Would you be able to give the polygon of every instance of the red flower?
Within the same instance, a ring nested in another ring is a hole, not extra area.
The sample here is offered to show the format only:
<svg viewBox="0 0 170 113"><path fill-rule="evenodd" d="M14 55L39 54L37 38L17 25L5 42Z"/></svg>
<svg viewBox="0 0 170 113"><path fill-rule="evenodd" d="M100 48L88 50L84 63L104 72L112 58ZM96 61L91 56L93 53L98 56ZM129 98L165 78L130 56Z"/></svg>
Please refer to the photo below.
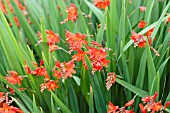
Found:
<svg viewBox="0 0 170 113"><path fill-rule="evenodd" d="M52 30L46 30L46 33L48 41L49 49L51 53L52 51L60 49L60 47L56 45L55 44L55 43L59 43L60 42L60 38L58 34L53 32ZM36 45L40 44L42 41L42 35L39 31L38 33L39 39L40 39Z"/></svg>
<svg viewBox="0 0 170 113"><path fill-rule="evenodd" d="M4 14L8 14L7 9L4 3L0 3L0 8ZM11 12L14 13L14 10L10 2L8 1L10 0L6 0L7 3L9 7Z"/></svg>
<svg viewBox="0 0 170 113"><path fill-rule="evenodd" d="M45 67L38 67L37 69L32 72L32 74L36 75L37 76L44 76L45 78L49 78L48 74Z"/></svg>
<svg viewBox="0 0 170 113"><path fill-rule="evenodd" d="M164 107L165 110L169 105L170 107L170 101L166 103Z"/></svg>
<svg viewBox="0 0 170 113"><path fill-rule="evenodd" d="M139 104L140 109L142 113L147 113L146 107L145 107L141 104Z"/></svg>
<svg viewBox="0 0 170 113"><path fill-rule="evenodd" d="M88 47L90 46L87 47L88 51L87 53L90 55L89 58L91 62L93 67L92 68L92 72L94 75L94 72L98 70L102 70L102 69L104 65L107 69L109 62L110 64L110 61L106 59L107 55L107 53L105 49L101 47L97 48L99 49L92 47Z"/></svg>
<svg viewBox="0 0 170 113"><path fill-rule="evenodd" d="M94 5L97 7L103 9L101 8L106 9L110 4L110 0L94 0Z"/></svg>
<svg viewBox="0 0 170 113"><path fill-rule="evenodd" d="M82 62L85 68L88 69L85 59L85 54L86 56L87 52L85 52L80 49L77 50L78 53L73 55L72 58L73 60L78 62L82 60Z"/></svg>
<svg viewBox="0 0 170 113"><path fill-rule="evenodd" d="M141 20L138 25L139 28L144 28L146 26L146 22L142 20Z"/></svg>
<svg viewBox="0 0 170 113"><path fill-rule="evenodd" d="M170 22L170 15L168 18L168 22Z"/></svg>
<svg viewBox="0 0 170 113"><path fill-rule="evenodd" d="M151 37L152 33L154 29L153 27L151 30L150 28L150 30L146 32L146 36L149 37Z"/></svg>
<svg viewBox="0 0 170 113"><path fill-rule="evenodd" d="M140 6L139 8L141 12L142 12L146 11L146 7L144 6Z"/></svg>
<svg viewBox="0 0 170 113"><path fill-rule="evenodd" d="M87 41L85 40L86 36L87 35L78 33L74 34L66 30L66 40L69 44L70 45L70 49L73 50L81 49L83 47L83 43L85 45L87 45Z"/></svg>
<svg viewBox="0 0 170 113"><path fill-rule="evenodd" d="M154 92L156 93L152 96L147 96L143 98L142 99L143 102L145 103L150 102L155 100L158 95L158 92Z"/></svg>
<svg viewBox="0 0 170 113"><path fill-rule="evenodd" d="M107 113L116 113L116 112L119 108L119 106L115 106L110 102L109 101Z"/></svg>
<svg viewBox="0 0 170 113"><path fill-rule="evenodd" d="M3 104L2 108L0 108L0 113L23 113L23 111L22 111L18 108L17 107L9 106L8 104L4 103Z"/></svg>
<svg viewBox="0 0 170 113"><path fill-rule="evenodd" d="M48 45L50 46L56 44L54 43L59 43L60 41L59 35L56 33L55 33L51 30L46 30L46 33L48 41ZM40 44L42 41L42 35L39 31L38 33L39 39L40 39L36 45Z"/></svg>
<svg viewBox="0 0 170 113"><path fill-rule="evenodd" d="M152 103L152 104L150 108L152 109L152 113L155 113L155 110L157 112L162 110L163 106L161 103L161 101L158 102L154 103L156 102Z"/></svg>
<svg viewBox="0 0 170 113"><path fill-rule="evenodd" d="M125 107L133 106L134 102L134 99L131 100L125 104Z"/></svg>
<svg viewBox="0 0 170 113"><path fill-rule="evenodd" d="M10 75L5 77L8 82L14 85L17 84L20 86L21 84L22 79L23 81L23 77L18 75L18 73L14 71L8 71L9 74Z"/></svg>
<svg viewBox="0 0 170 113"><path fill-rule="evenodd" d="M146 39L147 37L136 33L136 32L133 31L132 34L131 38L134 42L134 47L140 46L139 47L141 48L146 46ZM148 37L148 42L150 46L152 43L152 41L150 37Z"/></svg>
<svg viewBox="0 0 170 113"><path fill-rule="evenodd" d="M68 17L62 22L60 23L62 24L70 20L73 22L78 18L78 12L75 4L71 4L69 8L68 6L66 12L68 13Z"/></svg>
<svg viewBox="0 0 170 113"><path fill-rule="evenodd" d="M73 59L72 61L60 63L59 61L56 61L56 67L55 66L54 70L57 69L59 72L57 72L57 73L61 72L60 73L63 79L65 79L69 77L72 77L72 74L76 74L76 71L74 69L75 65Z"/></svg>
<svg viewBox="0 0 170 113"><path fill-rule="evenodd" d="M58 86L57 81L50 80L48 81L47 82L40 85L41 89L41 93L42 92L46 89L48 89L48 91L53 90L54 92L56 88L59 88L59 84Z"/></svg>

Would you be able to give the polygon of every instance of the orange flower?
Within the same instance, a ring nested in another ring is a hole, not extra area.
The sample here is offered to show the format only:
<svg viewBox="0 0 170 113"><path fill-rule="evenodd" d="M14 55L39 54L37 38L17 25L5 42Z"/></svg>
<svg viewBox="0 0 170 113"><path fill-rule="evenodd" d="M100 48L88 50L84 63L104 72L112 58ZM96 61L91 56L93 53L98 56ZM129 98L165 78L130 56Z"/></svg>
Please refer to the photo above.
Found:
<svg viewBox="0 0 170 113"><path fill-rule="evenodd" d="M91 47L89 46L87 47L88 51L87 53L90 55L89 58L92 63L92 72L94 75L94 72L98 70L102 70L103 68L103 66L107 68L109 63L111 62L105 58L107 58L107 53L105 49L101 47L97 48Z"/></svg>
<svg viewBox="0 0 170 113"><path fill-rule="evenodd" d="M170 107L170 101L166 103L164 107L165 110L169 105Z"/></svg>
<svg viewBox="0 0 170 113"><path fill-rule="evenodd" d="M170 28L169 26L168 31L170 34Z"/></svg>
<svg viewBox="0 0 170 113"><path fill-rule="evenodd" d="M125 104L126 105L120 108L118 107L120 106L115 106L110 102L109 101L108 109L107 113L135 113L133 112L134 108L133 108L130 110L126 110L126 107L131 106L133 106L134 100L133 98L132 100Z"/></svg>
<svg viewBox="0 0 170 113"><path fill-rule="evenodd" d="M0 108L0 113L23 113L23 111L22 111L18 108L17 107L9 106L8 104L4 103L3 104L2 108Z"/></svg>
<svg viewBox="0 0 170 113"><path fill-rule="evenodd" d="M146 39L147 37L136 33L137 32L132 31L132 35L131 38L134 42L134 47L140 46L138 47L142 48L146 46ZM150 37L148 37L148 41L149 45L153 44L152 43L152 41Z"/></svg>
<svg viewBox="0 0 170 113"><path fill-rule="evenodd" d="M49 49L51 53L52 51L60 49L60 47L56 45L55 44L55 43L59 43L60 42L60 38L58 34L53 32L52 30L46 30L46 33L48 41ZM39 31L38 34L36 35L38 35L40 40L38 42L36 45L36 46L42 42L42 35Z"/></svg>
<svg viewBox="0 0 170 113"><path fill-rule="evenodd" d="M73 50L81 49L83 47L83 43L85 45L87 45L87 41L85 40L86 36L87 35L78 33L74 34L66 30L66 40L69 44L70 45L70 49Z"/></svg>
<svg viewBox="0 0 170 113"><path fill-rule="evenodd" d="M94 5L97 7L103 9L101 8L106 9L110 4L110 0L94 0Z"/></svg>
<svg viewBox="0 0 170 113"><path fill-rule="evenodd" d="M60 73L61 74L60 77L61 75L63 79L65 79L69 77L72 77L72 74L76 74L76 71L74 69L75 65L73 60L70 60L72 61L60 63L59 61L54 61L56 62L56 66L54 68L55 71L57 69Z"/></svg>
<svg viewBox="0 0 170 113"><path fill-rule="evenodd" d="M85 56L87 52L85 52L80 49L77 50L78 53L73 55L72 58L73 60L78 62L82 60L83 66L84 64L85 69L88 69L85 59Z"/></svg>
<svg viewBox="0 0 170 113"><path fill-rule="evenodd" d="M141 20L138 25L138 28L144 28L146 26L146 22L142 20Z"/></svg>
<svg viewBox="0 0 170 113"><path fill-rule="evenodd" d="M8 14L7 9L4 3L0 3L0 8L4 14ZM9 7L11 12L14 13L13 7L12 6L10 2L8 1L10 0L6 0L7 3Z"/></svg>
<svg viewBox="0 0 170 113"><path fill-rule="evenodd" d="M46 33L48 41L48 45L50 46L56 44L54 43L59 43L60 41L59 35L56 33L55 33L51 30L46 30ZM42 41L42 35L39 31L38 34L36 35L38 35L40 40L38 42L36 45L40 44Z"/></svg>
<svg viewBox="0 0 170 113"><path fill-rule="evenodd" d="M37 69L32 72L32 74L36 75L37 76L44 76L45 78L49 78L48 74L45 67L38 67Z"/></svg>
<svg viewBox="0 0 170 113"><path fill-rule="evenodd" d="M168 18L168 22L170 22L170 15Z"/></svg>
<svg viewBox="0 0 170 113"><path fill-rule="evenodd" d="M68 17L63 21L60 23L62 24L70 20L73 22L78 18L78 12L75 4L71 4L69 8L68 6L66 12L68 13Z"/></svg>
<svg viewBox="0 0 170 113"><path fill-rule="evenodd" d="M152 104L150 108L152 109L152 113L155 113L155 110L157 112L161 110L162 110L163 106L161 103L161 101L158 102L154 103L156 102L152 103Z"/></svg>
<svg viewBox="0 0 170 113"><path fill-rule="evenodd" d="M53 90L54 92L56 88L59 88L59 84L58 86L57 81L50 80L48 81L47 82L40 85L41 89L41 93L42 92L46 89L48 89L48 91Z"/></svg>
<svg viewBox="0 0 170 113"><path fill-rule="evenodd" d="M146 11L146 7L144 6L140 6L139 8L141 12L142 12Z"/></svg>
<svg viewBox="0 0 170 113"><path fill-rule="evenodd" d="M23 77L18 75L18 73L14 71L11 71L7 72L11 75L5 77L8 82L14 85L17 84L20 86L21 84L22 79L23 81Z"/></svg>
<svg viewBox="0 0 170 113"><path fill-rule="evenodd" d="M130 100L130 101L126 103L124 107L126 107L133 106L134 102L134 99Z"/></svg>
<svg viewBox="0 0 170 113"><path fill-rule="evenodd" d="M153 27L151 30L150 28L150 30L146 32L146 36L149 37L151 37L152 33L154 29Z"/></svg>
<svg viewBox="0 0 170 113"><path fill-rule="evenodd" d="M145 103L150 102L155 100L158 95L158 92L154 92L156 93L152 96L147 96L143 98L142 99L143 102Z"/></svg>
<svg viewBox="0 0 170 113"><path fill-rule="evenodd" d="M119 108L119 106L115 106L110 102L109 101L107 113L116 113L116 112Z"/></svg>

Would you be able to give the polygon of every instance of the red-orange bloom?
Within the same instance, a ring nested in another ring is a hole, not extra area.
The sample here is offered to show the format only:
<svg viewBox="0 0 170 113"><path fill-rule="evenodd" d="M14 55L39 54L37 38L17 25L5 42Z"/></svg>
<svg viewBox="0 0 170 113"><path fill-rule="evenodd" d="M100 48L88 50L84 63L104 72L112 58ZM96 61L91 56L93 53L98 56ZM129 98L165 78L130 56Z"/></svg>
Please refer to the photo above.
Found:
<svg viewBox="0 0 170 113"><path fill-rule="evenodd" d="M168 18L168 22L170 22L170 15Z"/></svg>
<svg viewBox="0 0 170 113"><path fill-rule="evenodd" d="M8 104L4 103L3 104L2 108L0 108L0 113L23 113L23 111L22 111L18 108L17 107L9 106Z"/></svg>
<svg viewBox="0 0 170 113"><path fill-rule="evenodd" d="M166 109L169 105L170 107L170 101L166 103L164 107Z"/></svg>
<svg viewBox="0 0 170 113"><path fill-rule="evenodd" d="M66 12L68 13L68 17L62 22L60 23L62 24L70 20L73 22L78 18L78 12L75 4L71 4L69 8L68 6Z"/></svg>
<svg viewBox="0 0 170 113"><path fill-rule="evenodd" d="M55 61L56 63L56 68L55 66L54 70L57 69L60 73L63 79L65 79L69 77L72 77L72 74L76 74L76 71L74 69L75 65L73 60L70 60L72 61L60 63L59 61Z"/></svg>
<svg viewBox="0 0 170 113"><path fill-rule="evenodd" d="M18 73L14 71L10 71L8 72L9 74L10 75L5 77L8 82L14 85L16 84L21 85L21 81L23 80L23 77L18 75Z"/></svg>
<svg viewBox="0 0 170 113"><path fill-rule="evenodd" d="M116 113L116 112L119 108L119 106L115 106L110 102L109 101L107 113Z"/></svg>
<svg viewBox="0 0 170 113"><path fill-rule="evenodd" d="M38 67L37 69L32 72L32 74L36 75L37 76L44 76L45 78L49 78L48 74L45 67Z"/></svg>
<svg viewBox="0 0 170 113"><path fill-rule="evenodd" d="M83 47L83 43L85 45L87 45L87 41L85 40L86 36L87 35L78 33L74 34L66 30L66 40L69 44L70 45L70 49L73 50L81 49Z"/></svg>
<svg viewBox="0 0 170 113"><path fill-rule="evenodd" d="M144 28L146 26L146 22L142 20L141 20L138 25L138 28Z"/></svg>
<svg viewBox="0 0 170 113"><path fill-rule="evenodd" d="M86 56L87 52L85 52L80 49L77 50L78 53L73 55L72 58L73 60L78 62L82 60L83 66L84 64L85 69L88 69L85 59L85 54Z"/></svg>
<svg viewBox="0 0 170 113"><path fill-rule="evenodd" d="M89 57L93 67L92 68L92 73L93 73L98 70L102 70L103 66L107 68L109 63L111 62L105 58L107 58L107 53L105 49L101 47L96 48L92 47L87 46L89 47L87 47L88 51L87 53L90 55Z"/></svg>
<svg viewBox="0 0 170 113"><path fill-rule="evenodd" d="M59 35L56 33L55 33L51 30L46 30L46 33L48 41L48 45L50 46L56 44L54 43L59 43L60 41ZM36 45L40 44L42 41L42 35L39 31L38 33L39 39L40 39Z"/></svg>
<svg viewBox="0 0 170 113"><path fill-rule="evenodd" d="M161 110L162 110L163 106L161 103L161 101L158 102L154 103L156 102L152 103L152 104L150 108L151 110L152 108L152 113L155 113L155 110L157 112Z"/></svg>
<svg viewBox="0 0 170 113"><path fill-rule="evenodd" d="M4 14L8 14L7 9L4 3L0 3L0 8ZM11 12L14 13L14 10L10 2L8 1L10 0L6 0L7 3L9 7Z"/></svg>
<svg viewBox="0 0 170 113"><path fill-rule="evenodd" d="M97 7L103 9L101 8L106 9L110 4L110 0L94 0L94 5Z"/></svg>
<svg viewBox="0 0 170 113"><path fill-rule="evenodd" d="M147 96L143 98L142 99L143 102L145 103L150 102L155 100L158 95L158 92L154 92L156 93L152 96Z"/></svg>
<svg viewBox="0 0 170 113"><path fill-rule="evenodd" d="M125 104L125 107L133 106L134 102L134 99L131 100Z"/></svg>
<svg viewBox="0 0 170 113"><path fill-rule="evenodd" d="M56 81L50 80L48 81L47 82L40 85L41 89L41 93L42 92L46 89L48 89L48 91L52 90L55 91L55 89L59 88L59 86Z"/></svg>
<svg viewBox="0 0 170 113"><path fill-rule="evenodd" d="M151 30L150 28L150 30L146 32L146 36L149 37L151 37L152 33L154 29L153 27Z"/></svg>
<svg viewBox="0 0 170 113"><path fill-rule="evenodd" d="M140 34L137 34L137 33L133 31L132 34L131 38L134 42L134 47L140 46L139 47L141 48L146 46L146 39L147 37ZM148 42L150 46L152 43L152 41L150 37L148 37Z"/></svg>

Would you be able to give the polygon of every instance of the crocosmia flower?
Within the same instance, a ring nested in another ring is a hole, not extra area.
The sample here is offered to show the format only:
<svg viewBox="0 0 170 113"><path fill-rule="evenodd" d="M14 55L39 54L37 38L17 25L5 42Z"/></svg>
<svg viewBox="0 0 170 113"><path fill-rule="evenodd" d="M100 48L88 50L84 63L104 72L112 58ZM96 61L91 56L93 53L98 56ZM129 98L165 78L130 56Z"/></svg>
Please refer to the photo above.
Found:
<svg viewBox="0 0 170 113"><path fill-rule="evenodd" d="M62 24L70 20L73 22L78 18L78 13L77 8L75 4L71 4L69 8L68 6L66 12L68 13L68 17L62 22L60 23Z"/></svg>
<svg viewBox="0 0 170 113"><path fill-rule="evenodd" d="M98 70L102 70L104 66L105 67L107 68L109 63L111 62L105 58L107 58L107 53L105 49L100 46L94 47L88 46L87 49L88 49L87 53L89 54L89 58L92 64L92 72L94 75L94 72ZM95 45L93 46L95 46L97 42L95 42ZM93 41L92 44L94 43ZM97 45L99 45L98 43Z"/></svg>
<svg viewBox="0 0 170 113"><path fill-rule="evenodd" d="M8 71L9 75L5 77L8 82L14 85L19 84L17 85L21 85L21 81L23 80L23 77L18 75L20 74L16 73L18 72L12 71Z"/></svg>
<svg viewBox="0 0 170 113"><path fill-rule="evenodd" d="M147 112L152 113L159 113L157 112L161 113L165 113L162 111L164 110L169 106L170 102L167 102L164 106L161 104L161 100L157 102L155 102L156 99L158 95L158 92L154 92L156 93L152 96L148 96L148 95L143 98L142 97L143 104L139 104L139 106L141 110L142 113L149 113Z"/></svg>
<svg viewBox="0 0 170 113"><path fill-rule="evenodd" d="M146 46L146 39L147 37L140 34L137 34L137 33L133 31L132 34L131 38L134 42L134 47L140 46L138 47L142 48ZM150 37L148 37L149 46L150 45L152 44L152 41Z"/></svg>
<svg viewBox="0 0 170 113"><path fill-rule="evenodd" d="M60 48L60 47L56 45L55 44L60 42L60 38L58 34L53 32L52 30L46 30L47 40L48 38L48 43L50 51L51 52L55 50L61 49ZM39 40L37 44L36 45L36 46L40 44L42 41L42 34L39 32L38 31Z"/></svg>
<svg viewBox="0 0 170 113"><path fill-rule="evenodd" d="M1 107L0 109L0 113L25 113L23 111L16 107L10 106L6 103L3 103L2 109Z"/></svg>
<svg viewBox="0 0 170 113"><path fill-rule="evenodd" d="M101 8L106 9L110 4L110 0L94 0L94 5L97 7L103 9Z"/></svg>
<svg viewBox="0 0 170 113"><path fill-rule="evenodd" d="M83 45L87 45L87 41L85 40L86 36L87 35L78 33L74 34L66 30L66 40L69 45L70 45L70 49L73 50L81 49L83 46Z"/></svg>
<svg viewBox="0 0 170 113"><path fill-rule="evenodd" d="M41 92L43 92L46 88L49 92L51 90L55 91L55 89L59 88L59 84L58 86L57 81L50 80L46 81L44 81L46 82L40 85L41 89Z"/></svg>
<svg viewBox="0 0 170 113"><path fill-rule="evenodd" d="M146 22L142 20L141 20L138 25L139 28L144 28L146 26Z"/></svg>
<svg viewBox="0 0 170 113"><path fill-rule="evenodd" d="M58 78L60 76L64 79L69 78L67 77L72 77L72 74L76 74L76 71L74 70L75 66L74 61L72 60L68 62L66 62L60 63L59 61L55 61L56 65L53 70L54 70L55 74L53 75L56 76Z"/></svg>

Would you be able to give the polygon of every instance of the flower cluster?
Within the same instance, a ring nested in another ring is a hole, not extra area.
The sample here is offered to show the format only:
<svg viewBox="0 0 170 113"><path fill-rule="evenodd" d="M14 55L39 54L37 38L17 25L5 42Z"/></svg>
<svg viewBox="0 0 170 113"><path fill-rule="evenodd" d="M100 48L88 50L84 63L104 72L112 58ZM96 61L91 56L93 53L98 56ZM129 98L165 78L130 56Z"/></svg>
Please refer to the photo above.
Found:
<svg viewBox="0 0 170 113"><path fill-rule="evenodd" d="M110 0L94 0L94 5L97 7L102 9L103 7L104 11L110 4Z"/></svg>
<svg viewBox="0 0 170 113"><path fill-rule="evenodd" d="M133 109L134 111L133 107L131 110L126 110L127 107L133 106L134 102L134 99L133 99L128 102L122 107L116 106L114 105L110 102L109 101L107 113L134 113Z"/></svg>
<svg viewBox="0 0 170 113"><path fill-rule="evenodd" d="M154 28L151 28L151 29L147 31L145 35L141 34L138 34L134 31L132 31L132 34L131 38L134 42L134 47L138 47L137 46L141 48L145 47L146 45L146 40L148 40L148 43L151 49L156 55L156 56L160 56L159 52L155 49L152 47L152 41L151 37L152 33L154 30ZM138 28L144 28L145 27L147 23L145 21L141 20L138 25ZM154 40L156 39L155 37Z"/></svg>
<svg viewBox="0 0 170 113"><path fill-rule="evenodd" d="M10 104L14 101L12 100L7 99L9 98L8 95L8 93L0 92L0 113L24 113L22 110L18 108L11 105Z"/></svg>
<svg viewBox="0 0 170 113"><path fill-rule="evenodd" d="M56 45L55 44L55 43L59 43L60 42L60 38L58 34L53 32L52 30L46 30L47 40L48 38L48 43L50 51L51 52L55 50L60 49L60 47ZM37 44L36 45L40 44L42 41L42 34L39 32L38 31L39 40Z"/></svg>
<svg viewBox="0 0 170 113"><path fill-rule="evenodd" d="M14 1L18 7L21 11L24 16L27 16L28 14L26 10L26 7L22 5L22 3L18 0L14 0ZM0 9L1 9L3 13L7 15L8 13L7 8L4 3L5 2L1 2L0 5ZM14 14L14 10L10 2L10 0L6 0L6 2L12 14ZM14 20L17 26L20 27L20 24L17 16L14 15ZM31 22L29 17L27 17L28 23L31 24L33 23ZM9 23L10 26L13 26L11 25L13 24Z"/></svg>
<svg viewBox="0 0 170 113"><path fill-rule="evenodd" d="M139 104L139 106L141 110L142 113L146 113L149 112L153 113L158 112L163 112L163 110L165 110L170 104L170 102L167 102L164 107L161 103L161 100L157 102L155 102L156 97L157 99L158 93L159 92L154 92L156 93L152 96L147 96L143 98L142 99L143 104Z"/></svg>
<svg viewBox="0 0 170 113"><path fill-rule="evenodd" d="M14 85L18 84L20 87L21 83L22 79L23 81L23 76L20 76L17 72L13 71L8 71L9 74L4 78L10 83Z"/></svg>
<svg viewBox="0 0 170 113"><path fill-rule="evenodd" d="M86 54L89 58L91 62L92 66L92 72L94 75L94 72L98 70L102 70L103 68L103 66L107 68L109 63L111 62L105 58L107 58L107 54L106 49L104 49L101 45L94 41L91 42L91 45L93 46L87 46L88 44L89 43L85 40L86 36L87 35L78 33L74 34L68 31L66 31L66 40L70 46L70 51L75 51L78 53L72 56L73 60L78 61L82 61L85 68L88 69L87 66L86 62L84 57L85 57ZM86 51L82 51L84 50L83 48L87 49Z"/></svg>
<svg viewBox="0 0 170 113"><path fill-rule="evenodd" d="M73 22L78 18L78 12L75 4L71 4L69 8L68 6L66 12L68 13L68 17L61 22L61 24L63 24L70 20Z"/></svg>
<svg viewBox="0 0 170 113"><path fill-rule="evenodd" d="M142 113L152 113L159 112L163 113L163 112L170 104L170 102L168 102L163 106L161 103L161 101L155 102L156 97L157 99L158 93L159 92L154 92L156 93L152 96L147 96L141 99L143 103L144 104L139 104L140 109ZM135 100L133 99L131 100L122 107L121 108L118 106L113 105L110 101L108 105L108 109L107 113L136 113L132 110L134 110L133 108L130 110L126 110L126 107L133 106Z"/></svg>

